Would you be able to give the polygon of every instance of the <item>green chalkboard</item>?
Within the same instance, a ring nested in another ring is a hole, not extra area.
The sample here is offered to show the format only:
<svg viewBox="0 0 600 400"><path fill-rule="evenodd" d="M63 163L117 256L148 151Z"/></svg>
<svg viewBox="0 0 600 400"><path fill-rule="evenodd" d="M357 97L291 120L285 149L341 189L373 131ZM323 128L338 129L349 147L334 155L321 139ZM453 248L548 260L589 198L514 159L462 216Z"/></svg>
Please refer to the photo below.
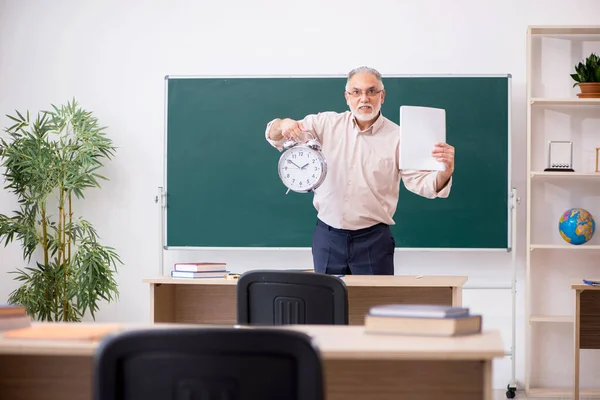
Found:
<svg viewBox="0 0 600 400"><path fill-rule="evenodd" d="M344 95L345 76L322 77L166 77L166 247L310 247L317 214L312 205L312 194L288 193L279 179L276 167L280 153L266 142L264 135L266 124L276 117L302 118L309 113L347 110ZM398 247L433 248L509 249L509 201L510 75L504 76L384 76L386 100L381 110L386 117L399 124L399 106L404 105L428 106L446 109L447 142L456 147L455 173L450 198L429 200L407 191L401 183L399 204L392 229Z"/></svg>

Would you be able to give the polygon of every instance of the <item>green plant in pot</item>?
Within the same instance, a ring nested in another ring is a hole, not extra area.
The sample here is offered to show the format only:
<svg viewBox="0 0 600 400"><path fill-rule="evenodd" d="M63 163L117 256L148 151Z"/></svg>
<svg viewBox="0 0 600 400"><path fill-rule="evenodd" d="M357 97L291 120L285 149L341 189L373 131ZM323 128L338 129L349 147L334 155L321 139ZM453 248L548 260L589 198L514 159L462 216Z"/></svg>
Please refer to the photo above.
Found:
<svg viewBox="0 0 600 400"><path fill-rule="evenodd" d="M575 67L575 73L570 75L576 82L573 86L580 86L581 92L576 95L581 98L600 98L600 57L593 53L583 61L585 62L579 62Z"/></svg>
<svg viewBox="0 0 600 400"><path fill-rule="evenodd" d="M59 107L52 105L52 110L38 113L36 120L31 120L29 112L7 117L15 123L4 131L9 135L0 139L0 160L7 189L18 198L18 209L10 216L0 214L0 239L6 246L15 239L21 243L24 261L29 265L12 272L21 285L9 295L9 303L23 305L32 318L42 321L80 321L89 312L94 319L102 301L110 302L119 297L115 274L121 261L113 248L99 244L98 235L91 223L76 216L77 201L84 198L84 190L100 186L98 181L107 179L98 173L104 159L111 159L115 152L112 142L104 133L105 129L91 113L85 110L74 100Z"/></svg>

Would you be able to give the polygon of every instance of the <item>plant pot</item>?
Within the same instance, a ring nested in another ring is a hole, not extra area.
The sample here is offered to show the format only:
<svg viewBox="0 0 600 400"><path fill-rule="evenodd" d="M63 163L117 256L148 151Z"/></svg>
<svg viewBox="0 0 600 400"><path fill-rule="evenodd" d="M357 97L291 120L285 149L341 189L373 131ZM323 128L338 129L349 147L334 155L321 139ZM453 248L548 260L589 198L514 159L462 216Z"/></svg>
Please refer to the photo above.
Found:
<svg viewBox="0 0 600 400"><path fill-rule="evenodd" d="M582 83L579 83L578 85L580 88L581 92L576 95L581 98L600 98L600 82L586 82Z"/></svg>

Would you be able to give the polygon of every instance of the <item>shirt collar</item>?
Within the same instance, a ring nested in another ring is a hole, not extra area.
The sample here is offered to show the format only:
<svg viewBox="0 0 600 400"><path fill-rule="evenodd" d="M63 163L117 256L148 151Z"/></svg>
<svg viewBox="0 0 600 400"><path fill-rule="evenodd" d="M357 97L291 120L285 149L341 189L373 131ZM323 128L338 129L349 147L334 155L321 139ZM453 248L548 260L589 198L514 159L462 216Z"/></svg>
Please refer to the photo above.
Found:
<svg viewBox="0 0 600 400"><path fill-rule="evenodd" d="M352 120L354 126L358 131L358 133L368 134L373 135L378 132L381 127L382 127L384 120L384 118L380 110L377 118L374 122L370 127L363 131L361 131L353 114L351 114Z"/></svg>

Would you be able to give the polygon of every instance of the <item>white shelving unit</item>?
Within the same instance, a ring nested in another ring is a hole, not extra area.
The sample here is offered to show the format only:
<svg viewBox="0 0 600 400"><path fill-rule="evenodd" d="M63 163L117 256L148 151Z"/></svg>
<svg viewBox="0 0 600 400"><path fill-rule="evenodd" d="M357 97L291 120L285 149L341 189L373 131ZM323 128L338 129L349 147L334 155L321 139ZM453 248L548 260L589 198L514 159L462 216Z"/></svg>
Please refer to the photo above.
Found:
<svg viewBox="0 0 600 400"><path fill-rule="evenodd" d="M574 372L573 349L574 295L569 284L579 282L583 277L600 277L600 173L595 173L595 149L600 146L600 99L579 99L576 95L579 91L570 77L575 65L594 52L600 55L600 26L529 26L527 34L527 193L526 309L527 323L525 357L525 389L528 397L571 397ZM585 208L594 216L597 224L597 232L588 243L579 246L566 243L560 236L558 230L559 217L565 210L575 207ZM573 172L546 172L548 144L552 140L573 142ZM600 383L587 373L600 370L600 356L592 350L582 352L581 371L581 397L600 397Z"/></svg>

